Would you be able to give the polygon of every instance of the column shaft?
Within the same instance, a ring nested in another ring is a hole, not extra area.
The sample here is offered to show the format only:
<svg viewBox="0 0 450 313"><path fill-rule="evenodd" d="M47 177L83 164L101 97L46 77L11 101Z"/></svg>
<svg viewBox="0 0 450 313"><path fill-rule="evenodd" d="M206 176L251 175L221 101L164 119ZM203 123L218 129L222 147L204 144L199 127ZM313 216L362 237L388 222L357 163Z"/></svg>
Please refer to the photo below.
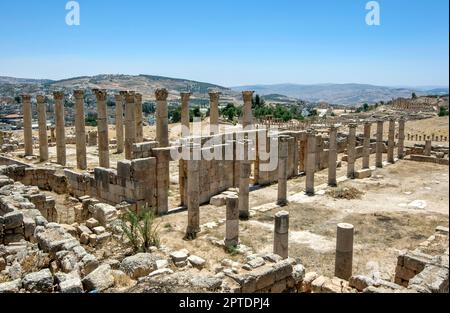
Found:
<svg viewBox="0 0 450 313"><path fill-rule="evenodd" d="M140 143L143 142L143 112L142 95L136 92L135 97L135 112L136 116L135 120L136 124L136 143Z"/></svg>
<svg viewBox="0 0 450 313"><path fill-rule="evenodd" d="M37 110L38 114L39 134L39 145L40 157L40 161L43 162L47 161L49 157L48 148L47 124L46 112L46 108L45 97L43 96L37 96Z"/></svg>
<svg viewBox="0 0 450 313"><path fill-rule="evenodd" d="M226 247L229 248L236 247L239 243L239 211L238 204L239 200L238 196L234 195L228 195L226 201L226 234L224 242Z"/></svg>
<svg viewBox="0 0 450 313"><path fill-rule="evenodd" d="M31 97L28 95L22 95L23 115L23 125L24 133L25 155L29 156L33 155L33 149L32 126L32 118Z"/></svg>
<svg viewBox="0 0 450 313"><path fill-rule="evenodd" d="M190 120L189 105L189 101L191 94L190 92L184 92L186 93L181 93L181 117L182 133L182 137L189 137L190 135Z"/></svg>
<svg viewBox="0 0 450 313"><path fill-rule="evenodd" d="M220 133L219 132L219 101L220 93L218 92L211 92L209 93L210 99L210 133L211 135Z"/></svg>
<svg viewBox="0 0 450 313"><path fill-rule="evenodd" d="M338 186L337 185L336 175L337 159L337 128L333 126L330 128L329 135L329 148L328 181L328 185L332 187Z"/></svg>
<svg viewBox="0 0 450 313"><path fill-rule="evenodd" d="M252 102L254 91L244 91L242 92L244 101L243 114L243 121L242 119L243 128L247 129L251 128L252 123L253 125L252 108Z"/></svg>
<svg viewBox="0 0 450 313"><path fill-rule="evenodd" d="M337 225L337 231L335 263L335 276L342 279L347 280L352 276L353 245L354 227L350 224L342 223Z"/></svg>
<svg viewBox="0 0 450 313"><path fill-rule="evenodd" d="M64 93L60 92L54 92L55 106L55 115L56 137L57 163L63 166L67 165L66 164L66 149L65 128L64 105Z"/></svg>
<svg viewBox="0 0 450 313"><path fill-rule="evenodd" d="M122 92L119 94L115 95L115 110L116 118L115 116L116 133L117 149L117 153L121 154L124 150L124 116L123 111L124 93Z"/></svg>
<svg viewBox="0 0 450 313"><path fill-rule="evenodd" d="M97 100L97 110L98 118L97 116L98 139L99 161L99 166L105 168L110 168L109 153L109 145L108 126L107 105L106 101L107 97L106 91L102 90L94 90Z"/></svg>
<svg viewBox="0 0 450 313"><path fill-rule="evenodd" d="M273 252L278 255L282 257L283 259L287 259L289 255L288 250L288 246L289 224L289 213L285 211L281 211L275 214L274 231L274 247Z"/></svg>
<svg viewBox="0 0 450 313"><path fill-rule="evenodd" d="M355 176L355 169L356 149L355 151L356 145L356 129L357 125L355 124L350 124L349 127L348 143L347 152L347 177L353 179Z"/></svg>
<svg viewBox="0 0 450 313"><path fill-rule="evenodd" d="M159 143L159 147L169 147L168 130L168 112L167 101L168 93L166 89L158 89L155 91L156 101L156 139Z"/></svg>
<svg viewBox="0 0 450 313"><path fill-rule="evenodd" d="M277 204L284 207L287 203L287 169L288 147L288 142L289 136L279 136L279 145L278 168L278 189Z"/></svg>
<svg viewBox="0 0 450 313"><path fill-rule="evenodd" d="M363 149L363 153L362 168L364 169L368 169L370 165L370 153L371 147L370 143L371 127L371 123L367 122L365 123L364 124L364 134Z"/></svg>
<svg viewBox="0 0 450 313"><path fill-rule="evenodd" d="M135 107L134 100L135 102L135 97L133 92L127 92L125 95L125 157L127 160L131 160L133 156L133 145L136 141L136 135L135 112Z"/></svg>
<svg viewBox="0 0 450 313"><path fill-rule="evenodd" d="M76 142L77 168L83 170L87 170L86 134L85 125L84 102L84 92L81 90L74 91L75 101L75 122Z"/></svg>
<svg viewBox="0 0 450 313"><path fill-rule="evenodd" d="M388 150L387 154L388 162L392 164L395 162L394 159L395 139L395 121L394 119L390 119L389 124L388 143Z"/></svg>
<svg viewBox="0 0 450 313"><path fill-rule="evenodd" d="M399 130L398 149L398 157L399 159L403 159L405 155L404 149L405 133L405 120L402 116L399 121Z"/></svg>
<svg viewBox="0 0 450 313"><path fill-rule="evenodd" d="M376 146L376 167L381 168L383 167L382 159L383 149L384 148L383 141L383 121L378 121L377 123L377 127Z"/></svg>
<svg viewBox="0 0 450 313"><path fill-rule="evenodd" d="M314 187L314 179L316 163L316 135L314 131L308 131L307 138L307 149L306 172L306 194L310 195L314 195L315 192Z"/></svg>

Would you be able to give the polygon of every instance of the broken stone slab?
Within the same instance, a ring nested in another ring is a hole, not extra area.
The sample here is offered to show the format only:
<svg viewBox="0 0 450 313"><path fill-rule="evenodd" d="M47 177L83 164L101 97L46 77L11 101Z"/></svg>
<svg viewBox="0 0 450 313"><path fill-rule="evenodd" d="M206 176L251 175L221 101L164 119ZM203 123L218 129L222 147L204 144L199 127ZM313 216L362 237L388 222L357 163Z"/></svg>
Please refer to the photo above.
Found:
<svg viewBox="0 0 450 313"><path fill-rule="evenodd" d="M53 286L54 280L52 274L49 269L44 269L40 271L28 274L22 279L22 287L28 291L37 292L53 292Z"/></svg>
<svg viewBox="0 0 450 313"><path fill-rule="evenodd" d="M120 269L126 274L133 279L137 279L141 277L146 276L153 271L157 269L156 262L156 257L149 253L140 253L126 258L121 262Z"/></svg>
<svg viewBox="0 0 450 313"><path fill-rule="evenodd" d="M375 281L369 277L361 275L354 275L356 276L352 276L349 280L349 286L356 289L361 292L368 287L376 285Z"/></svg>
<svg viewBox="0 0 450 313"><path fill-rule="evenodd" d="M186 261L188 257L188 253L185 252L185 251L179 250L181 251L177 251L170 253L170 257L171 257L174 263L184 262Z"/></svg>
<svg viewBox="0 0 450 313"><path fill-rule="evenodd" d="M99 235L105 232L106 231L105 227L101 226L96 226L98 227L95 227L92 229L95 234L98 235Z"/></svg>
<svg viewBox="0 0 450 313"><path fill-rule="evenodd" d="M98 220L99 224L103 226L105 226L118 217L118 212L115 207L104 203L93 204L93 217Z"/></svg>
<svg viewBox="0 0 450 313"><path fill-rule="evenodd" d="M78 276L74 276L76 277L71 277L63 281L59 284L61 294L62 293L83 293L83 286L81 280Z"/></svg>
<svg viewBox="0 0 450 313"><path fill-rule="evenodd" d="M156 267L158 270L166 268L169 266L169 262L166 260L164 259L160 259L162 260L157 260L155 261L156 265Z"/></svg>
<svg viewBox="0 0 450 313"><path fill-rule="evenodd" d="M203 275L198 275L191 279L190 282L193 286L193 287L198 288L205 289L209 291L213 291L218 289L220 288L222 284L222 280L216 277L207 276Z"/></svg>
<svg viewBox="0 0 450 313"><path fill-rule="evenodd" d="M207 261L200 257L195 255L192 255L188 257L188 261L195 267L200 269L204 267Z"/></svg>
<svg viewBox="0 0 450 313"><path fill-rule="evenodd" d="M174 273L171 269L167 268L161 268L163 269L159 269L152 272L147 276L148 278L152 277L161 276L159 275L169 274L169 275Z"/></svg>
<svg viewBox="0 0 450 313"><path fill-rule="evenodd" d="M354 174L356 179L359 179L370 178L372 174L372 170L370 169L363 169L356 171Z"/></svg>
<svg viewBox="0 0 450 313"><path fill-rule="evenodd" d="M18 211L12 211L14 212L6 213L3 217L3 226L4 230L14 229L22 226L23 222L23 214Z"/></svg>
<svg viewBox="0 0 450 313"><path fill-rule="evenodd" d="M83 278L82 283L85 290L90 291L94 291L101 292L113 286L114 284L114 279L110 265L105 264L101 265L89 274Z"/></svg>
<svg viewBox="0 0 450 313"><path fill-rule="evenodd" d="M248 265L251 269L255 269L259 267L264 266L266 264L265 260L261 257L255 257L247 262L246 265Z"/></svg>
<svg viewBox="0 0 450 313"><path fill-rule="evenodd" d="M86 221L86 226L90 229L92 229L100 225L98 220L95 219L95 218L91 218Z"/></svg>
<svg viewBox="0 0 450 313"><path fill-rule="evenodd" d="M226 198L228 197L224 194L221 194L211 197L210 201L210 205L212 205L218 207L226 205Z"/></svg>
<svg viewBox="0 0 450 313"><path fill-rule="evenodd" d="M17 279L9 282L1 283L0 284L0 294L5 293L17 293L19 290L21 286L21 279Z"/></svg>

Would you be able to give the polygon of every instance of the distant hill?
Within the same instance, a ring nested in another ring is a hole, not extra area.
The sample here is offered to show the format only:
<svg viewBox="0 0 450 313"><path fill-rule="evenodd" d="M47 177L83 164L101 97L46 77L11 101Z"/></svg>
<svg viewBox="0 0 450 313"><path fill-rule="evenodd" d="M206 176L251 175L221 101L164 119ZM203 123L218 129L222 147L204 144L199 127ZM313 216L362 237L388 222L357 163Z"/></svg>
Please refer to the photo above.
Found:
<svg viewBox="0 0 450 313"><path fill-rule="evenodd" d="M122 90L133 90L139 92L143 95L144 100L154 99L154 92L156 88L167 88L169 92L169 99L179 99L179 92L189 90L193 92L192 99L201 98L203 99L208 98L208 91L211 90L221 91L223 101L229 100L234 101L239 95L239 93L218 85L190 80L148 75L115 75L103 74L103 75L75 77L56 81L48 80L38 80L17 78L5 77L0 77L0 92L7 90L17 92L11 85L29 84L35 87L34 91L38 92L40 90L46 92L50 92L56 90L63 90L69 92L75 89L84 89L89 90L94 88L105 89L112 93ZM2 89L2 85L8 87ZM29 91L29 85L27 90Z"/></svg>
<svg viewBox="0 0 450 313"><path fill-rule="evenodd" d="M230 88L235 91L240 91L248 89L252 90L261 95L279 94L312 102L327 102L332 104L347 105L354 105L366 103L372 103L380 101L387 101L395 98L402 97L409 98L414 91L417 95L438 94L444 91L440 89L436 90L424 91L411 88L396 88L370 85L366 84L323 84L309 85L287 84L277 84L275 85L255 85L232 87Z"/></svg>
<svg viewBox="0 0 450 313"><path fill-rule="evenodd" d="M52 81L53 80L41 79L34 79L18 78L2 76L0 76L0 84L40 84L51 83Z"/></svg>

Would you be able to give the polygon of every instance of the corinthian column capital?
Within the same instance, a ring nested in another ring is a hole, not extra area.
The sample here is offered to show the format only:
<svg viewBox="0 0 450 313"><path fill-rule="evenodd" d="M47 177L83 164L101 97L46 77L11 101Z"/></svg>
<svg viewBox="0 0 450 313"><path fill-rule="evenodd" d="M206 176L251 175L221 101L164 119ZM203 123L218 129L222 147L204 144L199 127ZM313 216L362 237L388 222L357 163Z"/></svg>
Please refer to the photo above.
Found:
<svg viewBox="0 0 450 313"><path fill-rule="evenodd" d="M155 96L157 101L163 101L167 100L168 94L168 93L167 89L163 88L157 88L155 92Z"/></svg>

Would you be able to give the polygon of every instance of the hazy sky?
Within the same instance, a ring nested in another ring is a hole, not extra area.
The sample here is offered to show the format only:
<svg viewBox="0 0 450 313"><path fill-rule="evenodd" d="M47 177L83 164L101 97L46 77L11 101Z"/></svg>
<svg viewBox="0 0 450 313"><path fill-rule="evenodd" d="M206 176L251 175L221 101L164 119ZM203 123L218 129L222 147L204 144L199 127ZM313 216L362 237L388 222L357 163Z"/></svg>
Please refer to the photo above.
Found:
<svg viewBox="0 0 450 313"><path fill-rule="evenodd" d="M68 77L106 73L149 74L186 78L229 86L263 83L366 83L382 85L449 85L449 0L380 0L381 26L366 25L366 1L354 0L190 0L80 0L80 26L67 26L66 21L66 0L17 1L0 1L0 75L17 77L62 79Z"/></svg>

